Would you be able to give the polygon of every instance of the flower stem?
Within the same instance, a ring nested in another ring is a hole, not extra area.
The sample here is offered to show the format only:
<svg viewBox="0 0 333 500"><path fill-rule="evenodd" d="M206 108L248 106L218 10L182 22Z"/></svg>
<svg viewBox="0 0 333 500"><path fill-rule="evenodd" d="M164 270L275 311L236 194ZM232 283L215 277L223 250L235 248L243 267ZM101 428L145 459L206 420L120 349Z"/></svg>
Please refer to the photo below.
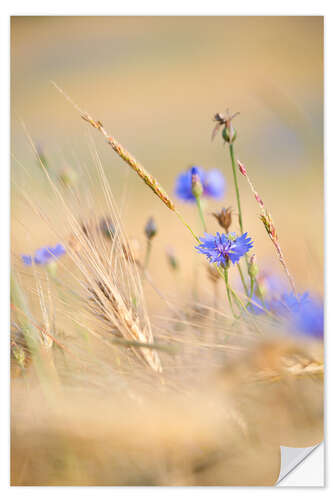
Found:
<svg viewBox="0 0 333 500"><path fill-rule="evenodd" d="M253 276L251 276L250 292L250 297L252 298L254 291L254 285L255 281Z"/></svg>
<svg viewBox="0 0 333 500"><path fill-rule="evenodd" d="M239 189L237 174L236 164L235 160L233 144L231 142L229 145L229 149L232 167L237 202L238 212L238 216L239 226L241 234L245 233L244 232L242 214ZM247 286L246 286L244 277L239 264L238 264L238 268L246 295L249 296L249 292ZM249 263L247 254L245 254L245 260L248 269Z"/></svg>
<svg viewBox="0 0 333 500"><path fill-rule="evenodd" d="M197 196L195 197L198 210L201 222L203 226L204 232L207 232L207 227L205 221L203 212L202 207L201 200L200 196Z"/></svg>
<svg viewBox="0 0 333 500"><path fill-rule="evenodd" d="M234 183L235 187L236 195L238 210L238 217L240 230L243 235L243 224L241 207L240 198L239 188L238 183L236 166L234 154L233 143L229 144L229 149L232 167L233 173Z"/></svg>
<svg viewBox="0 0 333 500"><path fill-rule="evenodd" d="M228 300L231 311L234 317L236 317L233 307L231 298L231 294L228 279L228 269L226 268L224 268L224 278Z"/></svg>

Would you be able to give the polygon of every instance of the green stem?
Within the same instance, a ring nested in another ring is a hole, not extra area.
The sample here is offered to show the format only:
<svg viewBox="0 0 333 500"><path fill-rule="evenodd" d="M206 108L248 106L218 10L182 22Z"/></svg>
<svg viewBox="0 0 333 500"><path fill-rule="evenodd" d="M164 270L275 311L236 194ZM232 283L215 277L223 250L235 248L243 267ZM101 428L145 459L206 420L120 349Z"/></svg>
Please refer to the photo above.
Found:
<svg viewBox="0 0 333 500"><path fill-rule="evenodd" d="M250 294L251 299L253 296L254 289L255 279L254 280L253 276L251 276Z"/></svg>
<svg viewBox="0 0 333 500"><path fill-rule="evenodd" d="M186 222L181 214L181 213L176 210L175 211L175 212L178 217L184 226L190 231L192 235L197 241L197 242L201 243L198 237L193 231L189 224Z"/></svg>
<svg viewBox="0 0 333 500"><path fill-rule="evenodd" d="M236 195L238 210L238 217L240 230L243 235L243 224L241 207L240 198L239 188L238 183L236 166L234 154L233 143L229 144L229 148L231 161L233 173L234 183L235 187Z"/></svg>
<svg viewBox="0 0 333 500"><path fill-rule="evenodd" d="M227 290L228 288L240 310L248 311L246 309L246 308L237 294L229 284L229 280L226 284ZM225 282L225 275L221 267L216 264L215 265L215 266L221 276L224 280Z"/></svg>
<svg viewBox="0 0 333 500"><path fill-rule="evenodd" d="M207 232L207 227L205 221L203 212L202 207L201 200L200 196L197 196L195 197L198 210L201 222L203 226L204 232Z"/></svg>
<svg viewBox="0 0 333 500"><path fill-rule="evenodd" d="M224 268L224 278L228 300L231 311L235 319L236 317L233 307L231 298L231 294L228 279L228 269L226 268Z"/></svg>

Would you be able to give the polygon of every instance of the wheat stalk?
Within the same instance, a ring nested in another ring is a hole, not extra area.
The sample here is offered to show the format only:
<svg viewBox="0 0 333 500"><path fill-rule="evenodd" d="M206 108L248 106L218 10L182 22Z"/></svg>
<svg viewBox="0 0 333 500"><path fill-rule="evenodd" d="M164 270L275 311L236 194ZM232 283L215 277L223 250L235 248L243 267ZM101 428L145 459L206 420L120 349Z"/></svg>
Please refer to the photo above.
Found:
<svg viewBox="0 0 333 500"><path fill-rule="evenodd" d="M155 177L150 174L116 139L107 132L99 120L95 120L86 112L80 109L78 105L54 82L51 82L57 89L74 107L80 114L82 119L86 121L100 132L101 132L113 149L140 177L153 191L171 211L175 211L175 205L166 192L162 187Z"/></svg>

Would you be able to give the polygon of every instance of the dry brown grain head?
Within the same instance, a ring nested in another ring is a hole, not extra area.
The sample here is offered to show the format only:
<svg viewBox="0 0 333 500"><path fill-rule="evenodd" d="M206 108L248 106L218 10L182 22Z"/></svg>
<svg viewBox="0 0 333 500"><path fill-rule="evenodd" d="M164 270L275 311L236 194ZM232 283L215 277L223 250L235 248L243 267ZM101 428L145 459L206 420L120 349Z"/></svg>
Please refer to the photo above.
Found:
<svg viewBox="0 0 333 500"><path fill-rule="evenodd" d="M73 243L73 235L78 244L72 245L72 259L82 274L81 286L84 299L87 303L87 312L90 312L91 320L101 320L98 329L104 340L112 342L114 336L139 345L146 343L153 344L153 338L148 317L145 308L139 273L137 268L133 246L123 235L122 229L119 223L115 222L113 228L113 238L105 238L105 232L101 226L99 216L94 219L79 226L78 231L74 231L71 239ZM132 345L132 351L154 370L160 371L161 367L158 354L152 349L136 348Z"/></svg>
<svg viewBox="0 0 333 500"><path fill-rule="evenodd" d="M31 362L31 358L32 354L27 342L23 331L21 327L17 324L13 323L11 326L10 339L11 366L11 376L17 376L22 375L29 366Z"/></svg>

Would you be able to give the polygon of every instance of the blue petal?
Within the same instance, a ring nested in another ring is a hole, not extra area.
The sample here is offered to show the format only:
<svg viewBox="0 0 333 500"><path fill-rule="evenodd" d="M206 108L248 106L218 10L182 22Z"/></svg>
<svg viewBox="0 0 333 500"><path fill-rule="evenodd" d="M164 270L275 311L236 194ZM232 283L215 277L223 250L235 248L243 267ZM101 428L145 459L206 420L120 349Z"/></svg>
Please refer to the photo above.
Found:
<svg viewBox="0 0 333 500"><path fill-rule="evenodd" d="M38 249L37 249L34 256L34 260L35 264L39 265L43 265L46 264L51 257L51 255L49 249L46 247L42 247Z"/></svg>
<svg viewBox="0 0 333 500"><path fill-rule="evenodd" d="M21 257L24 264L28 266L31 266L32 264L32 256L28 255L22 255Z"/></svg>
<svg viewBox="0 0 333 500"><path fill-rule="evenodd" d="M324 325L324 317L323 304L318 300L311 298L308 292L307 293L295 295L294 293L286 293L282 295L281 300L272 302L272 306L278 314L286 318L290 328L293 333L298 333L319 339L323 337Z"/></svg>
<svg viewBox="0 0 333 500"><path fill-rule="evenodd" d="M64 246L60 243L59 243L54 247L53 248L51 247L49 248L51 253L53 257L57 258L65 254L66 252L66 250Z"/></svg>
<svg viewBox="0 0 333 500"><path fill-rule="evenodd" d="M217 199L221 198L224 194L225 190L225 181L223 175L218 169L214 169L207 172L205 176L203 184L204 190L204 195L212 197Z"/></svg>

